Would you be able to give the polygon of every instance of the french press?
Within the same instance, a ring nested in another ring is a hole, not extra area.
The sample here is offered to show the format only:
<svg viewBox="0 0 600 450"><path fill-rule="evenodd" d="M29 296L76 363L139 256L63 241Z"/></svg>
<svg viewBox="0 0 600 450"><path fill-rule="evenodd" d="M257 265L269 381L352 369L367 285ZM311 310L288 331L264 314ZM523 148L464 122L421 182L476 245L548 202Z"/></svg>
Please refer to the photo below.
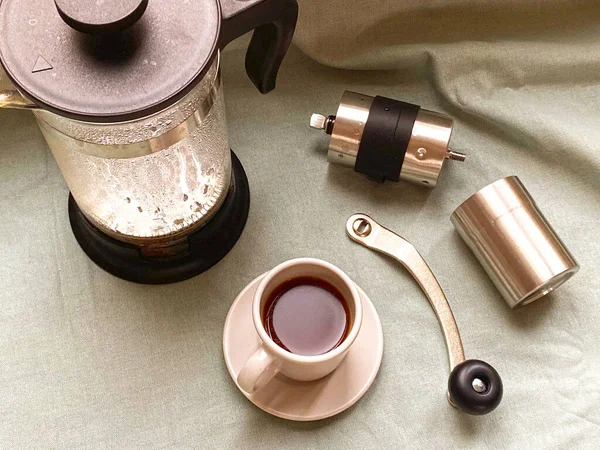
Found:
<svg viewBox="0 0 600 450"><path fill-rule="evenodd" d="M248 76L262 94L274 90L277 73L291 42L298 16L297 0L101 0L0 0L0 62L14 87L0 92L0 108L31 109L70 189L69 216L74 235L87 255L105 270L127 280L152 284L178 281L196 275L218 262L234 245L244 228L249 208L249 187L242 164L229 149L218 52L234 39L254 28L245 63Z"/></svg>

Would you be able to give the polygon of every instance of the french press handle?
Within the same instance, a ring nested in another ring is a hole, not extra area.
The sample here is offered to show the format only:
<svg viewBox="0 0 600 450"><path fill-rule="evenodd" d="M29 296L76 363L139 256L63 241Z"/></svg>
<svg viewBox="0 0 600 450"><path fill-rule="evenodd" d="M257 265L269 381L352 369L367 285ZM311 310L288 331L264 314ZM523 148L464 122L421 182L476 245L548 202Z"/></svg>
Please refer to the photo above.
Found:
<svg viewBox="0 0 600 450"><path fill-rule="evenodd" d="M297 0L220 0L223 19L220 40L220 48L222 49L233 40L254 29L253 35L246 55L245 64L246 71L250 79L261 93L266 94L275 88L278 71L290 45L295 30L298 14L298 7Z"/></svg>

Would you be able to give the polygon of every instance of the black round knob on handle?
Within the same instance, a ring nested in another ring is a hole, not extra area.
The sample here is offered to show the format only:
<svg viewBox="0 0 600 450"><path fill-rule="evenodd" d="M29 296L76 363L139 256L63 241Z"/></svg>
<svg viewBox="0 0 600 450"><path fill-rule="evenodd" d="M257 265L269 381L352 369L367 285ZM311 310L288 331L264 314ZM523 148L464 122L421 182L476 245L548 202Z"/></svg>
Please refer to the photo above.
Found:
<svg viewBox="0 0 600 450"><path fill-rule="evenodd" d="M148 0L54 0L60 16L69 26L78 31L89 34L96 34L113 33L125 30L130 27L140 19L144 13L148 5Z"/></svg>
<svg viewBox="0 0 600 450"><path fill-rule="evenodd" d="M494 410L499 404L503 395L503 388L502 381L498 373L492 366L485 362L478 360L467 360L455 366L450 375L448 385L448 390L451 402L459 409L471 415L484 415Z"/></svg>

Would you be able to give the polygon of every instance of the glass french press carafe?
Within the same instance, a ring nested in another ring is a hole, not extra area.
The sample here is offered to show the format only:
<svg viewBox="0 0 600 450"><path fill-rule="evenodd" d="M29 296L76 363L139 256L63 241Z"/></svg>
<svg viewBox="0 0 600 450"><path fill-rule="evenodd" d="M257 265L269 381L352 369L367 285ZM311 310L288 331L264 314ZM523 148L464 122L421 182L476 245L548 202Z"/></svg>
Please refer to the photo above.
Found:
<svg viewBox="0 0 600 450"><path fill-rule="evenodd" d="M274 89L277 73L292 39L299 9L295 0L53 0L0 0L0 61L14 87L0 91L0 108L31 108L70 190L69 214L73 232L84 251L102 268L124 279L145 283L167 283L189 278L213 266L233 247L244 227L249 209L249 188L242 165L229 148L219 66L219 51L231 41L254 28L246 59L246 72L262 94Z"/></svg>

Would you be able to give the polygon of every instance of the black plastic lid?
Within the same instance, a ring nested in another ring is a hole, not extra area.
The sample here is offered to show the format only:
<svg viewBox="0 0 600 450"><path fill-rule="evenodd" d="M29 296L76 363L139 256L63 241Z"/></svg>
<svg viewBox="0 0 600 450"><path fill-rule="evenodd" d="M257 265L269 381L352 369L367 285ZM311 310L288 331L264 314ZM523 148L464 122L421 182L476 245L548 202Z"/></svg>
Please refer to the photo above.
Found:
<svg viewBox="0 0 600 450"><path fill-rule="evenodd" d="M219 1L213 0L0 0L0 59L7 73L20 91L39 105L58 114L76 119L95 122L110 122L137 119L164 109L185 95L202 77L216 56L222 20Z"/></svg>

